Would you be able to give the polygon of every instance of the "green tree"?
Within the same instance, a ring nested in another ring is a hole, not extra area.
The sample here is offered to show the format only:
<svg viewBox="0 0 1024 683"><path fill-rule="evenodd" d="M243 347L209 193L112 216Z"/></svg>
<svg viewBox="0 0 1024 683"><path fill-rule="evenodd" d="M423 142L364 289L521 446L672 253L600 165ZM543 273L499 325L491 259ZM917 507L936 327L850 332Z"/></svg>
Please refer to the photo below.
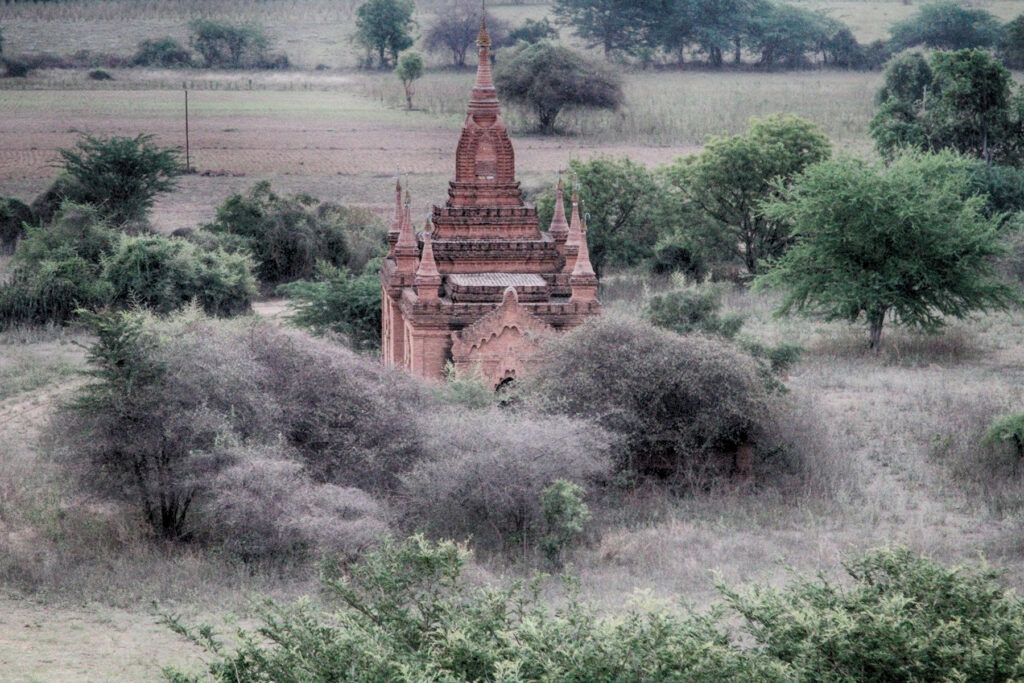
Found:
<svg viewBox="0 0 1024 683"><path fill-rule="evenodd" d="M921 55L910 55L896 60L887 72L885 84L877 96L884 102L870 124L870 132L882 157L890 158L903 147L935 151L947 148L989 162L1016 162L1024 153L1024 91L1013 92L1011 74L997 60L981 50L960 50L955 52L938 51L932 55L926 69Z"/></svg>
<svg viewBox="0 0 1024 683"><path fill-rule="evenodd" d="M581 210L587 217L587 239L592 265L599 274L609 267L636 265L652 257L654 248L661 235L667 231L666 221L670 220L658 177L645 167L626 158L615 160L604 156L587 161L571 160L569 172L578 186ZM553 212L555 192L551 191L538 198L538 211L542 225L547 225ZM570 205L566 210L566 216L572 210Z"/></svg>
<svg viewBox="0 0 1024 683"><path fill-rule="evenodd" d="M354 276L346 270L321 262L316 270L316 279L311 281L303 280L281 285L277 291L288 297L293 311L290 320L295 324L319 334L330 332L344 336L355 349L379 349L382 323L381 301L379 275L372 269L360 276Z"/></svg>
<svg viewBox="0 0 1024 683"><path fill-rule="evenodd" d="M1000 56L1008 67L1014 69L1024 69L1024 14L1021 14L1005 25L1003 31L1003 38L1000 44L999 51Z"/></svg>
<svg viewBox="0 0 1024 683"><path fill-rule="evenodd" d="M786 4L774 4L766 7L754 16L749 38L750 48L760 53L758 65L770 67L780 63L790 67L806 65L808 54L819 51L828 40L832 32L832 22L821 13Z"/></svg>
<svg viewBox="0 0 1024 683"><path fill-rule="evenodd" d="M145 218L157 195L174 188L176 176L181 172L177 150L161 148L153 144L153 135L141 134L133 138L116 136L110 137L85 136L78 141L75 149L59 149L64 171L72 180L66 198L97 207L101 215L111 223L117 225Z"/></svg>
<svg viewBox="0 0 1024 683"><path fill-rule="evenodd" d="M778 195L781 187L810 165L831 157L831 144L816 126L793 115L777 115L763 119L753 119L745 136L712 137L701 153L675 162L667 171L668 180L684 202L696 207L709 221L702 240L708 250L718 247L727 249L733 257L740 258L750 273L758 272L760 261L781 255L791 241L788 224L765 215L761 208L762 202Z"/></svg>
<svg viewBox="0 0 1024 683"><path fill-rule="evenodd" d="M353 42L367 51L367 65L371 65L374 54L380 68L386 68L397 61L400 52L412 46L413 40L411 32L415 24L412 17L415 7L413 0L368 0L357 9L355 32L352 37Z"/></svg>
<svg viewBox="0 0 1024 683"><path fill-rule="evenodd" d="M791 225L796 242L757 279L757 284L786 290L778 313L797 311L823 314L828 319L865 320L869 329L869 348L878 352L885 319L891 315L896 323L928 331L940 329L948 317L962 318L973 312L1003 308L1019 298L1013 289L996 276L991 258L1001 253L997 218L986 219L982 214L984 197L962 198L962 188L967 182L961 161L953 153L902 155L886 167L877 167L849 159L825 162L809 167L783 196L770 201L763 210L767 218Z"/></svg>
<svg viewBox="0 0 1024 683"><path fill-rule="evenodd" d="M890 29L892 43L899 49L920 45L941 49L954 50L979 47L991 47L999 42L1001 27L997 19L986 10L966 6L957 0L941 0L921 7L916 14L893 25Z"/></svg>
<svg viewBox="0 0 1024 683"><path fill-rule="evenodd" d="M396 74L402 82L407 102L407 108L411 111L413 107L412 98L415 92L414 82L423 76L424 68L424 62L421 54L413 51L409 51L402 54L399 59L396 68Z"/></svg>
<svg viewBox="0 0 1024 683"><path fill-rule="evenodd" d="M557 40L559 36L557 29L545 17L537 21L530 19L526 19L522 25L509 31L508 39L510 44L514 45L519 42L534 43L544 40Z"/></svg>
<svg viewBox="0 0 1024 683"><path fill-rule="evenodd" d="M230 69L251 68L266 62L266 53L270 42L262 26L258 24L245 24L237 25L206 19L195 19L189 25L191 31L190 44L202 57L204 66L208 68L225 68Z"/></svg>
<svg viewBox="0 0 1024 683"><path fill-rule="evenodd" d="M616 50L630 52L643 41L646 26L657 13L657 3L640 3L629 0L556 0L553 7L553 14L560 25L572 28L575 34L588 42L588 47L601 46L606 57ZM655 12L652 16L652 8Z"/></svg>
<svg viewBox="0 0 1024 683"><path fill-rule="evenodd" d="M479 34L483 14L480 3L475 0L450 0L440 6L433 22L425 34L423 45L428 52L449 52L454 66L465 67L467 51L475 42ZM505 42L507 30L504 23L489 13L486 18L486 24L494 46L499 46Z"/></svg>
<svg viewBox="0 0 1024 683"><path fill-rule="evenodd" d="M573 107L616 109L623 103L623 93L617 76L566 47L546 41L521 46L495 73L495 83L501 95L511 101L521 103L534 110L537 115L541 132L550 134L555 131L556 118L563 109Z"/></svg>

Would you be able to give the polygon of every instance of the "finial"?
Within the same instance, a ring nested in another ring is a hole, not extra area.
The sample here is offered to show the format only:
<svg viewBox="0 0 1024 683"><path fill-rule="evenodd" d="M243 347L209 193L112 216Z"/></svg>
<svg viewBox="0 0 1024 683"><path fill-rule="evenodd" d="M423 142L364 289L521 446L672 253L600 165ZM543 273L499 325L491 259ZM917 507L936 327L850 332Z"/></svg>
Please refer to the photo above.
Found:
<svg viewBox="0 0 1024 683"><path fill-rule="evenodd" d="M486 27L486 0L482 0L482 15L481 28L479 34L478 33L477 45L482 48L491 46L491 40Z"/></svg>
<svg viewBox="0 0 1024 683"><path fill-rule="evenodd" d="M563 190L563 184L562 173L560 169L558 172L557 189L560 194Z"/></svg>
<svg viewBox="0 0 1024 683"><path fill-rule="evenodd" d="M411 204L411 195L408 189L406 189L405 194L404 202L407 206Z"/></svg>

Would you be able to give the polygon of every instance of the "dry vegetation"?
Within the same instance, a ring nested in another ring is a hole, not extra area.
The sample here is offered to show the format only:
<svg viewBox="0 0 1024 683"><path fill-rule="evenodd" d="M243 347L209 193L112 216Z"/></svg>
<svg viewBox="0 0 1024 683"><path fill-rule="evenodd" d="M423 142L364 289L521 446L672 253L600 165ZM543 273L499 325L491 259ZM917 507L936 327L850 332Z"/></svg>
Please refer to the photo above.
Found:
<svg viewBox="0 0 1024 683"><path fill-rule="evenodd" d="M726 308L748 316L744 333L763 342L794 341L808 349L787 380L795 410L790 435L817 454L801 487L743 487L676 499L649 489L634 490L596 520L602 532L571 557L572 571L582 578L584 596L613 611L633 597L666 601L678 595L699 604L712 598L715 571L727 581L784 582L784 567L835 574L846 552L897 542L951 563L985 558L1008 571L1007 583L1024 590L1024 471L1011 456L977 446L991 418L1024 405L1024 312L1017 311L954 324L937 338L888 331L882 360L866 354L860 330L814 320L771 318L772 296L738 290L727 295ZM281 194L298 192L387 211L393 172L408 174L416 213L443 197L469 82L467 74L433 70L418 84L417 111L404 113L400 83L393 76L350 72L212 73L113 70L114 81L99 83L67 70L39 72L23 83L0 82L0 194L29 200L51 182L57 149L72 144L78 130L109 134L155 133L162 145L183 144L182 80L189 82L193 165L205 175L186 176L157 206L152 219L165 232L207 221L226 196L268 178ZM163 664L190 662L193 654L154 622L153 599L191 615L229 608L242 611L251 593L289 597L313 590L309 569L250 567L206 551L153 544L131 511L99 503L75 489L38 439L51 409L68 396L84 363L84 334L59 330L15 330L0 334L0 671L6 680L154 680ZM622 113L568 116L563 123L575 134L553 139L529 135L523 118L511 111L519 173L533 187L570 158L623 154L654 166L694 150L709 134L743 131L750 116L790 111L818 123L841 151L871 155L866 128L879 75L814 71L788 74L669 72L630 73L625 81L628 106ZM173 2L102 0L90 2L0 4L6 52L70 52L81 47L128 53L141 38L169 34L181 40L193 15L265 22L297 65L347 67L355 62L345 43L356 0L177 0ZM887 26L916 9L899 1L805 0L851 24L862 42L885 36ZM628 272L604 282L608 306L634 309L647 287ZM496 13L515 22L545 15L544 4L498 5ZM497 560L478 571L491 581L518 575L524 568ZM1019 2L995 1L983 5L1005 21L1021 11Z"/></svg>

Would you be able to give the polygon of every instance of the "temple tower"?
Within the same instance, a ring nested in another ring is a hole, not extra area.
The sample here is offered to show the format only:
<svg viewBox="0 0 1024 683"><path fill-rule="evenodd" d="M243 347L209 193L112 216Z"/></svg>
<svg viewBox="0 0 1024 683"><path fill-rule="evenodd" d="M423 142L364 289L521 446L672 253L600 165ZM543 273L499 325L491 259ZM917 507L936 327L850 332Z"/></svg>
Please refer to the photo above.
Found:
<svg viewBox="0 0 1024 683"><path fill-rule="evenodd" d="M490 38L483 23L478 37L479 63L465 121L455 153L455 172L444 206L434 206L422 232L414 233L408 192L403 205L401 188L396 185L395 214L388 236L389 252L382 265L382 359L386 365L403 367L421 377L441 379L449 361L461 372L479 372L493 387L527 373L545 336L574 327L601 310L577 200L574 194L571 222L566 220L563 204L563 186L559 179L555 214L548 232L539 230L536 208L525 204L515 174L514 150L502 117L490 70Z"/></svg>

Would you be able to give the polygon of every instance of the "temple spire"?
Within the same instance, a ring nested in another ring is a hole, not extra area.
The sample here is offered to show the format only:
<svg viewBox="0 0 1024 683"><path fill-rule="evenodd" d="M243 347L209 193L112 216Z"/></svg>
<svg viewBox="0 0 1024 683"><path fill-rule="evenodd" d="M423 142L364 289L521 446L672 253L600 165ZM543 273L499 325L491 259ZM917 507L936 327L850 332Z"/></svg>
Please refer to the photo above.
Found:
<svg viewBox="0 0 1024 683"><path fill-rule="evenodd" d="M572 203L571 218L568 229L568 235L566 241L566 246L575 246L579 244L582 232L579 205L579 198L578 193L574 191L572 195Z"/></svg>
<svg viewBox="0 0 1024 683"><path fill-rule="evenodd" d="M486 8L484 4L482 14L481 27L477 38L478 54L478 65L476 81L472 93L469 109L471 114L478 113L498 114L497 94L493 82L491 69L490 50L492 43L486 27Z"/></svg>
<svg viewBox="0 0 1024 683"><path fill-rule="evenodd" d="M391 225L386 237L389 247L389 256L393 254L394 246L397 241L401 228L403 218L402 195L402 189L400 180L396 174L395 201L395 210Z"/></svg>
<svg viewBox="0 0 1024 683"><path fill-rule="evenodd" d="M393 250L397 261L397 268L399 272L412 272L416 268L419 249L412 226L411 217L411 196L406 189L404 209L399 234Z"/></svg>
<svg viewBox="0 0 1024 683"><path fill-rule="evenodd" d="M589 252L586 234L586 225L583 224L580 234L577 254L570 279L571 291L571 301L578 302L592 302L597 300L598 281L589 258Z"/></svg>
<svg viewBox="0 0 1024 683"><path fill-rule="evenodd" d="M569 225L566 219L564 207L564 198L563 183L561 173L559 175L556 192L556 199L553 216L548 233L558 242L565 242L569 233Z"/></svg>
<svg viewBox="0 0 1024 683"><path fill-rule="evenodd" d="M429 300L436 300L438 296L438 290L442 282L442 278L437 268L433 253L431 234L431 226L428 219L423 236L423 250L415 276L415 284L417 295L420 299Z"/></svg>

